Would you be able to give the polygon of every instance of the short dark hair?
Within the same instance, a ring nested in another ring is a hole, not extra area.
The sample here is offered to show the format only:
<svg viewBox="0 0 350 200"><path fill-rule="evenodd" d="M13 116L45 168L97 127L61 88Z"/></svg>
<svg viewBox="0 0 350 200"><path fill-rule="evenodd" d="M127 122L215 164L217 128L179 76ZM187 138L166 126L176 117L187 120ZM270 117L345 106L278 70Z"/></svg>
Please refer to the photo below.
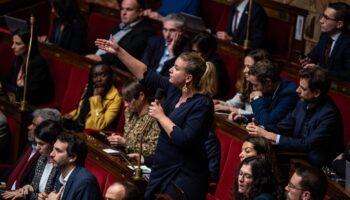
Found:
<svg viewBox="0 0 350 200"><path fill-rule="evenodd" d="M209 57L212 54L217 50L217 42L216 38L212 35L206 32L202 32L198 34L192 39L191 44L196 46L199 50L201 52L202 52Z"/></svg>
<svg viewBox="0 0 350 200"><path fill-rule="evenodd" d="M125 195L123 199L124 200L141 200L143 199L141 194L139 190L135 185L134 183L127 181L125 181L121 183L125 189Z"/></svg>
<svg viewBox="0 0 350 200"><path fill-rule="evenodd" d="M56 122L52 120L48 120L44 121L37 126L34 132L35 137L45 142L52 144L54 144L58 136L61 132L62 131L62 127Z"/></svg>
<svg viewBox="0 0 350 200"><path fill-rule="evenodd" d="M272 82L276 82L280 81L280 70L269 60L265 59L255 63L250 69L248 73L251 75L255 76L260 83L265 84L269 78Z"/></svg>
<svg viewBox="0 0 350 200"><path fill-rule="evenodd" d="M344 23L343 29L347 29L347 28L349 24L350 18L350 7L347 3L343 2L333 2L335 3L330 3L329 2L328 7L333 9L336 10L335 19L339 21L343 21Z"/></svg>
<svg viewBox="0 0 350 200"><path fill-rule="evenodd" d="M72 156L76 155L76 164L80 166L84 166L85 164L85 160L87 156L88 151L87 146L84 140L79 137L75 135L63 132L57 138L57 140L59 140L64 143L66 143L68 144L67 148L67 152L68 156Z"/></svg>
<svg viewBox="0 0 350 200"><path fill-rule="evenodd" d="M263 49L257 49L250 51L246 56L252 57L251 58L255 61L253 62L257 62L265 59L270 60L270 56L269 52Z"/></svg>
<svg viewBox="0 0 350 200"><path fill-rule="evenodd" d="M127 80L123 86L122 91L122 96L124 100L130 101L133 99L137 99L139 96L140 92L143 92L145 95L146 100L150 101L149 102L153 99L149 99L149 93L146 89L138 80L131 78Z"/></svg>
<svg viewBox="0 0 350 200"><path fill-rule="evenodd" d="M301 166L296 168L295 172L297 175L301 177L300 185L303 190L309 191L313 200L323 200L327 192L328 184L326 175L324 174L322 170L315 167L307 166Z"/></svg>
<svg viewBox="0 0 350 200"><path fill-rule="evenodd" d="M312 68L303 68L303 69L299 71L299 78L302 79L307 79L309 87L312 92L316 90L320 90L320 92L321 96L322 96L326 95L330 87L331 82L326 71L320 67L314 67Z"/></svg>

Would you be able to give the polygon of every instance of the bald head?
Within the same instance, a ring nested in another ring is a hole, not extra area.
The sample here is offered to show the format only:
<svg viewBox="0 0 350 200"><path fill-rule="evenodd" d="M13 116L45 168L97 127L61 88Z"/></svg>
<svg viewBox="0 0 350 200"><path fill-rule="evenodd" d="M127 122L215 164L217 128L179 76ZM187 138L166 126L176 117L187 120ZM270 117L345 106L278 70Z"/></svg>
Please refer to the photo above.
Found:
<svg viewBox="0 0 350 200"><path fill-rule="evenodd" d="M125 196L125 187L120 183L113 183L107 190L105 196L106 200L123 200Z"/></svg>

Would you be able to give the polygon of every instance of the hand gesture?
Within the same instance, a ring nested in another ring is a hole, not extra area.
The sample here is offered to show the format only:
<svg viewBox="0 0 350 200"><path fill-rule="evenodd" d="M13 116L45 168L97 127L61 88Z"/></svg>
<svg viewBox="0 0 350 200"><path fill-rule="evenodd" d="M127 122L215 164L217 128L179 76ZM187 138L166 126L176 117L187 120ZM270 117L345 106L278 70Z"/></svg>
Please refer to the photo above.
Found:
<svg viewBox="0 0 350 200"><path fill-rule="evenodd" d="M216 34L217 38L221 40L230 41L232 40L232 36L231 38L226 32L222 31L218 31Z"/></svg>
<svg viewBox="0 0 350 200"><path fill-rule="evenodd" d="M149 108L149 115L151 116L157 120L158 120L164 116L165 116L164 112L160 104L156 102L152 102Z"/></svg>
<svg viewBox="0 0 350 200"><path fill-rule="evenodd" d="M97 62L101 62L102 60L101 56L93 54L89 54L85 56L87 58L93 61Z"/></svg>
<svg viewBox="0 0 350 200"><path fill-rule="evenodd" d="M13 200L17 199L22 198L25 196L22 192L22 190L16 190L14 191L5 191L5 192L1 194L1 197L4 199L9 199Z"/></svg>
<svg viewBox="0 0 350 200"><path fill-rule="evenodd" d="M108 53L116 55L119 50L120 47L119 46L115 41L113 37L111 36L109 40L101 39L96 39L95 44L98 48L107 52Z"/></svg>
<svg viewBox="0 0 350 200"><path fill-rule="evenodd" d="M51 192L47 197L46 200L60 200L60 198L63 192L64 188L64 186L62 186L59 191L60 192L54 192L56 191Z"/></svg>
<svg viewBox="0 0 350 200"><path fill-rule="evenodd" d="M176 47L180 42L182 38L182 33L178 32L175 32L173 38L171 42L168 46L169 54L170 57L174 57L175 56L175 52L174 51Z"/></svg>
<svg viewBox="0 0 350 200"><path fill-rule="evenodd" d="M38 194L38 200L46 200L44 199L48 198L48 193L44 192L42 192Z"/></svg>
<svg viewBox="0 0 350 200"><path fill-rule="evenodd" d="M137 153L130 153L132 154L128 154L128 157L137 161L138 161L139 157L139 154ZM141 154L141 164L144 164L144 158Z"/></svg>
<svg viewBox="0 0 350 200"><path fill-rule="evenodd" d="M113 147L120 145L124 145L126 142L125 138L119 135L112 134L111 136L107 137L107 139L110 145Z"/></svg>

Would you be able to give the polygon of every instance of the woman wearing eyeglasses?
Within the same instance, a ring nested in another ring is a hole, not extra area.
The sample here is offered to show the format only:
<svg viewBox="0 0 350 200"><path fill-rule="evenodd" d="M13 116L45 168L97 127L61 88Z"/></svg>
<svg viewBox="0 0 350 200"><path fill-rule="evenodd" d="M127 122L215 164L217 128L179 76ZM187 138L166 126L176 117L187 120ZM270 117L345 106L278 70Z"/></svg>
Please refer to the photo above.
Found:
<svg viewBox="0 0 350 200"><path fill-rule="evenodd" d="M244 159L241 163L238 172L236 176L234 188L234 200L274 200L285 199L284 194L282 189L279 185L272 171L271 166L267 160L260 157L255 156Z"/></svg>

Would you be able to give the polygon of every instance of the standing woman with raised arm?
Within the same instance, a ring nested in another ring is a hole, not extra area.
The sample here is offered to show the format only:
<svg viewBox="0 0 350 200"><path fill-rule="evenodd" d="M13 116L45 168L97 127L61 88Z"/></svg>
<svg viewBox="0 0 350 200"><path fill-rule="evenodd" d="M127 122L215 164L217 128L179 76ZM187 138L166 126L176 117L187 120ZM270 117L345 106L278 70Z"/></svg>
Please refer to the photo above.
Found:
<svg viewBox="0 0 350 200"><path fill-rule="evenodd" d="M134 75L139 79L144 86L154 91L158 88L165 89L166 99L162 106L152 101L149 111L149 114L157 120L161 129L155 155L153 159L152 171L145 195L146 199L153 198L154 194L159 193L164 193L169 195L174 199L178 199L177 193L183 190L185 199L192 199L201 200L206 198L209 174L208 171L208 162L205 147L205 141L212 126L214 109L211 97L215 92L216 85L215 70L213 65L205 62L203 58L194 53L183 53L177 59L174 66L170 70L169 78L160 76L154 71L148 69L146 65L131 56L117 44L110 40L97 39L96 44L99 48L113 54L119 58L131 72Z"/></svg>

